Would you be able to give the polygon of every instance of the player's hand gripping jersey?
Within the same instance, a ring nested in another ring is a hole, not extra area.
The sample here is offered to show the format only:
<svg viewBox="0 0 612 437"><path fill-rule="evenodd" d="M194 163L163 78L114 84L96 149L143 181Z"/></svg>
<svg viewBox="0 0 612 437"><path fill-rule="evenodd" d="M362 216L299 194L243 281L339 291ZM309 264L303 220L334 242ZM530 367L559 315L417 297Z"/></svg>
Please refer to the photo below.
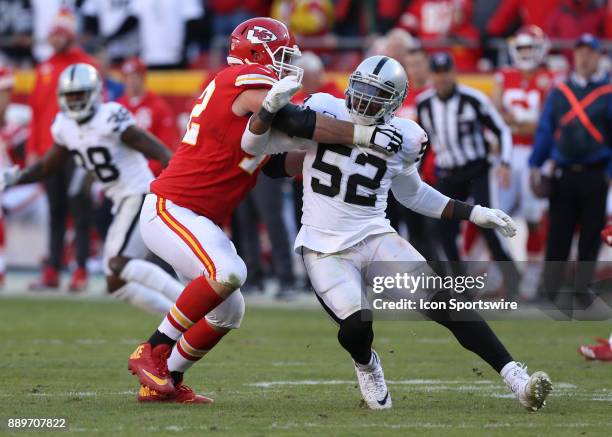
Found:
<svg viewBox="0 0 612 437"><path fill-rule="evenodd" d="M231 66L221 71L204 91L192 111L188 126L181 145L165 170L151 185L151 191L161 197L166 198L178 205L210 219L220 226L228 220L233 211L244 196L254 185L261 166L266 162L266 156L253 157L243 151L240 146L242 135L249 120L249 116L237 116L232 111L232 104L239 94L247 89L260 88L268 89L277 81L274 72L264 66L251 64Z"/></svg>
<svg viewBox="0 0 612 437"><path fill-rule="evenodd" d="M91 119L80 124L60 111L57 115L51 129L54 142L60 146L66 147L74 157L76 163L94 174L102 183L106 194L117 206L123 198L134 195L142 195L147 193L153 176L148 166L147 160L140 152L125 146L121 140L122 133L130 126L135 124L134 120L128 110L120 104L113 102L101 104Z"/></svg>
<svg viewBox="0 0 612 437"><path fill-rule="evenodd" d="M296 250L303 246L315 251L326 253L337 252L352 246L369 235L391 232L395 232L385 215L388 193L396 176L417 171L415 164L421 159L427 144L427 136L423 129L413 121L396 117L389 123L401 130L403 137L402 149L394 155L386 155L369 149L365 150L348 145L334 144L317 144L307 150L303 167L304 189L303 225L297 237L295 245ZM346 121L351 120L344 101L327 94L320 93L312 95L304 104L315 111Z"/></svg>

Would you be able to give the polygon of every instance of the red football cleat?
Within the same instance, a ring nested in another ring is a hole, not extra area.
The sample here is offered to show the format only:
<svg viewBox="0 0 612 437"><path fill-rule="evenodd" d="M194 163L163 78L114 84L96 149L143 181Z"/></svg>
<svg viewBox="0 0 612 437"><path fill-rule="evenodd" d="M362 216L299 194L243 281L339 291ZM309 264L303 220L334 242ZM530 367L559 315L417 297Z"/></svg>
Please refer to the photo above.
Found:
<svg viewBox="0 0 612 437"><path fill-rule="evenodd" d="M214 402L213 399L197 394L189 387L180 383L173 393L168 395L161 394L146 386L141 385L137 398L139 402L156 402L179 403L209 404Z"/></svg>
<svg viewBox="0 0 612 437"><path fill-rule="evenodd" d="M579 347L578 352L587 360L608 361L612 361L612 348L609 341L601 338L596 339L599 344L595 345L584 345Z"/></svg>
<svg viewBox="0 0 612 437"><path fill-rule="evenodd" d="M29 284L29 289L34 291L47 289L48 288L59 288L59 274L58 270L54 268L49 266L45 266L43 270L40 278L36 281Z"/></svg>
<svg viewBox="0 0 612 437"><path fill-rule="evenodd" d="M144 385L162 395L170 395L175 392L175 388L167 367L167 359L171 351L171 347L166 344L161 344L152 348L150 343L146 342L139 345L129 358L128 363L128 368L132 374L136 375L142 385Z"/></svg>
<svg viewBox="0 0 612 437"><path fill-rule="evenodd" d="M78 267L73 273L69 287L69 291L74 292L80 292L84 291L87 287L88 274L86 269L82 267Z"/></svg>

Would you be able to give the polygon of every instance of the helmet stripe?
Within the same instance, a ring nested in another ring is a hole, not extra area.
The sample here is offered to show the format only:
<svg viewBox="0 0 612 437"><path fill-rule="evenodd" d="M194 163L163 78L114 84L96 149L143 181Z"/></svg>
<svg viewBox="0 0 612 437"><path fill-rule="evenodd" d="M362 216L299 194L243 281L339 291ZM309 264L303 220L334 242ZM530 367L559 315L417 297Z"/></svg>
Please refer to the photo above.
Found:
<svg viewBox="0 0 612 437"><path fill-rule="evenodd" d="M373 74L376 75L380 72L385 63L389 60L389 58L385 56L380 60L376 66L373 71Z"/></svg>

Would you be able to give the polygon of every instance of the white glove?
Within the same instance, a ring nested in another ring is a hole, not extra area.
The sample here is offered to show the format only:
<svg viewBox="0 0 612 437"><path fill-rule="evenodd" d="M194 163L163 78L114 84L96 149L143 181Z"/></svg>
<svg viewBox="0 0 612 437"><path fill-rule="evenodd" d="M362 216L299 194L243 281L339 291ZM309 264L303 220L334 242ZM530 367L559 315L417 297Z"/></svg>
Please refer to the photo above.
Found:
<svg viewBox="0 0 612 437"><path fill-rule="evenodd" d="M21 171L18 166L13 166L8 168L0 170L0 192L2 192L7 188L13 185L18 181L21 174Z"/></svg>
<svg viewBox="0 0 612 437"><path fill-rule="evenodd" d="M297 81L295 76L287 76L274 84L266 96L262 104L263 108L271 113L275 113L289 103L291 99L301 88L301 83Z"/></svg>
<svg viewBox="0 0 612 437"><path fill-rule="evenodd" d="M403 138L401 131L392 125L375 125L371 126L355 125L354 130L353 143L358 146L368 147L372 149L389 155L397 153L401 149Z"/></svg>
<svg viewBox="0 0 612 437"><path fill-rule="evenodd" d="M483 228L495 229L501 232L502 235L510 238L516 235L516 226L512 219L507 214L500 210L496 209L487 208L479 205L475 205L470 215L469 220L475 224Z"/></svg>

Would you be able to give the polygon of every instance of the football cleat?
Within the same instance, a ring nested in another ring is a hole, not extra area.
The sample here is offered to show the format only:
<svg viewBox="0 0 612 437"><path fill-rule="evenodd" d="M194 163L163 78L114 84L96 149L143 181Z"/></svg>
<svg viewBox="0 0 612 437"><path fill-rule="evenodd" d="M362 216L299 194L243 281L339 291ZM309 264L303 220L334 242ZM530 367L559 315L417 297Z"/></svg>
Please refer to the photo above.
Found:
<svg viewBox="0 0 612 437"><path fill-rule="evenodd" d="M376 352L372 350L373 359L374 363L372 364L373 368L367 369L363 366L355 363L355 369L357 376L359 385L363 399L370 409L388 409L392 407L392 401L384 377L384 373L378 356Z"/></svg>
<svg viewBox="0 0 612 437"><path fill-rule="evenodd" d="M84 291L87 287L88 274L86 269L82 267L78 267L73 273L69 286L69 291L74 292L80 292Z"/></svg>
<svg viewBox="0 0 612 437"><path fill-rule="evenodd" d="M137 398L139 402L155 402L178 403L209 404L214 402L213 399L197 394L189 387L180 383L176 388L172 394L162 394L144 385L141 385Z"/></svg>
<svg viewBox="0 0 612 437"><path fill-rule="evenodd" d="M176 391L171 377L167 367L167 359L171 351L170 345L162 344L152 347L150 343L146 342L139 345L131 355L128 361L128 368L132 374L137 376L141 384L153 390L159 394L170 395Z"/></svg>
<svg viewBox="0 0 612 437"><path fill-rule="evenodd" d="M32 291L38 291L47 289L52 288L59 288L59 274L58 270L54 268L49 266L45 266L39 279L29 284L29 289Z"/></svg>
<svg viewBox="0 0 612 437"><path fill-rule="evenodd" d="M513 392L520 403L529 411L536 411L542 408L546 405L546 399L552 390L552 383L550 378L547 373L540 371L535 372L530 376L527 372L527 367L517 362L516 366L509 371L504 377L507 386Z"/></svg>
<svg viewBox="0 0 612 437"><path fill-rule="evenodd" d="M612 362L612 348L609 340L598 338L595 340L599 343L596 345L584 345L579 347L578 352L587 360L592 361L592 360L608 362Z"/></svg>

